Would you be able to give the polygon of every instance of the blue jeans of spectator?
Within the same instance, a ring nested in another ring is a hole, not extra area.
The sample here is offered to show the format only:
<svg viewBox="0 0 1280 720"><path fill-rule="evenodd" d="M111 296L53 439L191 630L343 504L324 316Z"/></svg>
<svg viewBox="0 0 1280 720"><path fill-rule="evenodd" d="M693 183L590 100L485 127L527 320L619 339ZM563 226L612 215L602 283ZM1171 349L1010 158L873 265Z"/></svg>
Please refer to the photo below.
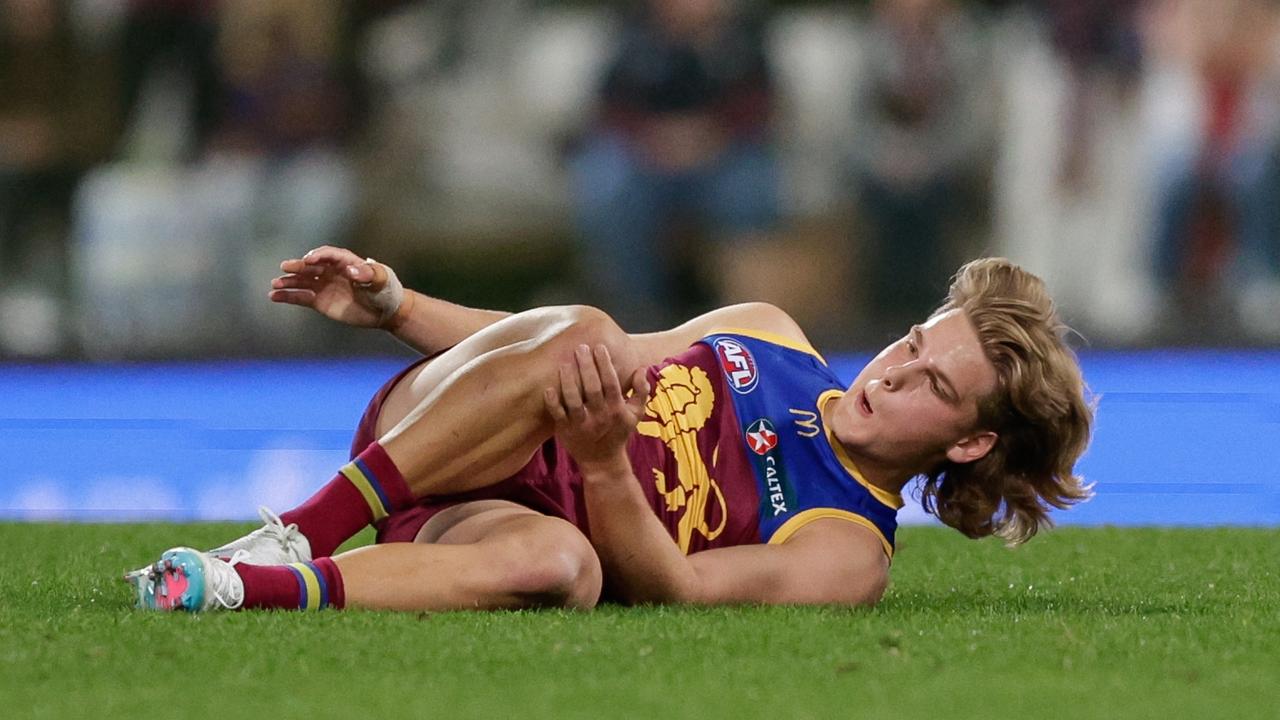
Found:
<svg viewBox="0 0 1280 720"><path fill-rule="evenodd" d="M576 224L579 232L587 284L594 294L594 300L614 315L627 330L644 330L668 327L678 320L676 273L667 243L674 222L692 222L713 241L726 242L746 234L766 232L776 224L779 212L777 163L770 148L762 144L734 144L706 166L679 173L665 173L650 166L622 136L601 133L588 139L580 153L573 158L570 168Z"/></svg>

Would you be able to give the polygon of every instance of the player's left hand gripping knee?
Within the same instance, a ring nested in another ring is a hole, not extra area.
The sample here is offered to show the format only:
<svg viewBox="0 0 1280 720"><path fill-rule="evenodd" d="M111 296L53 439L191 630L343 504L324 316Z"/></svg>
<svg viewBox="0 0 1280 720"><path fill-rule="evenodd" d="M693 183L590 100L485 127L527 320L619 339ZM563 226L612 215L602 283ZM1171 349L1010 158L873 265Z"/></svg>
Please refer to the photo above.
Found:
<svg viewBox="0 0 1280 720"><path fill-rule="evenodd" d="M631 395L626 395L607 347L600 343L593 348L581 344L576 349L573 363L562 363L559 368L559 387L545 388L544 395L545 406L555 425L556 435L580 466L616 462L620 456L625 457L626 442L644 413L644 407L649 391L644 367L636 369L628 380Z"/></svg>

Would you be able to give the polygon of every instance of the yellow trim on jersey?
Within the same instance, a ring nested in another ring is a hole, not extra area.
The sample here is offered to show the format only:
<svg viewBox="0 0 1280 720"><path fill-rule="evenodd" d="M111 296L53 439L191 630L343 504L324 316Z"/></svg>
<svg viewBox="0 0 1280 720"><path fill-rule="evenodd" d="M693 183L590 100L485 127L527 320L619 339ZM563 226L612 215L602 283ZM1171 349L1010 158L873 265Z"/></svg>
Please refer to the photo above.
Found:
<svg viewBox="0 0 1280 720"><path fill-rule="evenodd" d="M826 366L827 362L817 350L807 343L796 340L783 335L766 331L738 328L722 327L709 332L707 336L719 334L737 334L768 342L812 355Z"/></svg>
<svg viewBox="0 0 1280 720"><path fill-rule="evenodd" d="M317 610L320 608L321 596L321 591L318 579L313 569L304 563L290 563L289 566L298 571L302 578L306 588L306 606L299 609L308 610Z"/></svg>
<svg viewBox="0 0 1280 720"><path fill-rule="evenodd" d="M895 510L899 509L905 504L900 494L890 492L869 483L863 476L844 448L835 437L832 430L824 422L824 430L828 441L841 465L858 483L862 485L881 503ZM820 416L824 411L825 405L829 402L844 395L845 391L832 389L824 392L818 397L817 404Z"/></svg>
<svg viewBox="0 0 1280 720"><path fill-rule="evenodd" d="M785 542L803 527L814 521L828 518L839 519L849 521L871 530L881 542L886 555L892 560L893 554L893 547L888 541L880 529L870 520L860 515L844 510L832 508L815 508L800 512L785 522L768 540L768 544L780 544Z"/></svg>
<svg viewBox="0 0 1280 720"><path fill-rule="evenodd" d="M339 470L361 494L370 508L375 523L389 515L369 480L355 463L350 463Z"/></svg>

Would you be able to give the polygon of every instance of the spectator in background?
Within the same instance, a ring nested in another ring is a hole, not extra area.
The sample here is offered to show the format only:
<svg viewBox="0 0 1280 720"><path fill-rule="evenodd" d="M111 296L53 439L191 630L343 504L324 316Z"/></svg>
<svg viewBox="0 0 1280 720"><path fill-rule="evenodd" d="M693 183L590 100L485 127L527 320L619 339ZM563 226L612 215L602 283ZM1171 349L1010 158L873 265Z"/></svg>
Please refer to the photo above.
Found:
<svg viewBox="0 0 1280 720"><path fill-rule="evenodd" d="M246 311L264 338L288 330L292 317L263 311L260 297L250 289L260 287L275 270L267 259L299 253L315 244L340 242L350 228L357 200L357 188L345 149L355 119L342 5L338 0L221 0L216 56L224 79L219 117L211 134L206 161L210 169L251 190L247 224L254 232L251 246L242 249L242 296Z"/></svg>
<svg viewBox="0 0 1280 720"><path fill-rule="evenodd" d="M334 243L344 238L354 212L357 188L345 149L353 122L344 5L340 0L152 0L133 4L123 42L146 27L170 27L173 37L139 53L125 65L134 65L135 106L131 109L131 137L121 162L96 169L77 190L74 255L83 350L92 355L202 353L244 353L284 339L286 353L311 344L290 314L275 313L255 289L269 280L275 257L296 254L317 243ZM212 306L222 308L215 317L193 309Z"/></svg>
<svg viewBox="0 0 1280 720"><path fill-rule="evenodd" d="M1115 99L1108 87L1115 83L1123 93L1131 89L1140 69L1141 50L1136 31L1134 15L1138 7L1138 0L1046 0L1041 7L1053 47L1063 64L1066 75L1068 95L1065 120L1062 129L1064 149L1057 171L1059 186L1069 193L1079 193L1088 180L1091 146L1097 135L1091 124L1097 120L1099 105Z"/></svg>
<svg viewBox="0 0 1280 720"><path fill-rule="evenodd" d="M126 114L126 122L133 130L126 139L129 145L120 149L123 155L133 157L150 154L176 152L182 160L193 160L204 148L217 120L220 99L221 79L214 48L218 27L218 0L127 0L120 36L120 80L121 106ZM157 83L177 84L183 94L188 94L189 118L164 118L164 125L183 127L190 135L173 139L179 147L159 148L148 146L137 127L149 97L154 97Z"/></svg>
<svg viewBox="0 0 1280 720"><path fill-rule="evenodd" d="M1142 120L1146 87L1141 46L1134 18L1142 0L1027 0L1008 13L995 32L995 68L1001 86L1000 149L996 165L994 226L1000 252L1042 274L1069 318L1092 339L1131 342L1144 336L1158 307L1149 274L1149 251L1143 239L1150 223L1144 192L1147 180L1142 149L1147 140Z"/></svg>
<svg viewBox="0 0 1280 720"><path fill-rule="evenodd" d="M280 159L318 148L333 150L342 145L350 124L349 88L345 86L340 62L342 13L338 3L309 0L276 0L270 4L247 0L224 0L217 55L225 83L220 119L214 137L214 151L231 152Z"/></svg>
<svg viewBox="0 0 1280 720"><path fill-rule="evenodd" d="M150 159L188 161L229 154L281 159L315 145L334 146L347 128L344 78L337 69L343 12L335 0L253 2L248 0L129 0L120 40L122 100L131 124L149 122L141 116L165 93L181 95L190 119L165 117L151 125L178 126L188 135L158 154L147 149L155 142L141 139L142 148L125 155L159 155ZM135 135L156 129L135 127Z"/></svg>
<svg viewBox="0 0 1280 720"><path fill-rule="evenodd" d="M631 331L664 327L688 310L678 305L691 299L687 285L673 241L694 226L722 251L712 265L731 260L734 246L771 231L778 216L778 172L770 132L773 93L764 44L762 19L736 0L649 0L642 11L627 17L616 54L605 71L599 117L572 163L573 196L584 247L585 274L595 297Z"/></svg>
<svg viewBox="0 0 1280 720"><path fill-rule="evenodd" d="M1269 0L1156 0L1151 8L1148 38L1152 53L1174 73L1181 73L1188 89L1183 116L1193 120L1178 142L1161 143L1156 150L1156 274L1171 305L1170 326L1187 327L1196 339L1238 330L1223 319L1235 313L1245 332L1259 339L1280 340L1280 90L1280 17L1276 3Z"/></svg>
<svg viewBox="0 0 1280 720"><path fill-rule="evenodd" d="M854 114L859 123L852 135L852 165L866 240L865 251L857 256L864 271L856 275L871 305L869 316L891 329L927 312L946 291L949 273L958 256L956 229L975 214L975 204L983 204L970 189L982 179L983 124L976 106L982 91L982 48L974 28L958 6L949 0L876 0L869 25L864 62L867 74Z"/></svg>
<svg viewBox="0 0 1280 720"><path fill-rule="evenodd" d="M50 355L63 350L69 205L77 180L84 170L104 155L116 128L100 88L105 85L100 75L103 64L77 44L68 21L65 3L54 0L0 0L0 355Z"/></svg>

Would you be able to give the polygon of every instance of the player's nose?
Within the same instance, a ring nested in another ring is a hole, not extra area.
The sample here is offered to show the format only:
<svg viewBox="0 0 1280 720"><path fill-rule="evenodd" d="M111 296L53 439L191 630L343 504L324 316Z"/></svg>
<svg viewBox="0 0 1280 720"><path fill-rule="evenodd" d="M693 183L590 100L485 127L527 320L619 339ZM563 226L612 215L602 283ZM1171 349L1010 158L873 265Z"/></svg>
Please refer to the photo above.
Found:
<svg viewBox="0 0 1280 720"><path fill-rule="evenodd" d="M881 379L881 383L885 390L892 391L900 387L901 381L901 370L900 366L895 365L887 368L884 373Z"/></svg>
<svg viewBox="0 0 1280 720"><path fill-rule="evenodd" d="M893 365L888 367L885 371L881 379L881 383L886 390L893 391L901 389L906 386L915 366L912 362L901 365Z"/></svg>

